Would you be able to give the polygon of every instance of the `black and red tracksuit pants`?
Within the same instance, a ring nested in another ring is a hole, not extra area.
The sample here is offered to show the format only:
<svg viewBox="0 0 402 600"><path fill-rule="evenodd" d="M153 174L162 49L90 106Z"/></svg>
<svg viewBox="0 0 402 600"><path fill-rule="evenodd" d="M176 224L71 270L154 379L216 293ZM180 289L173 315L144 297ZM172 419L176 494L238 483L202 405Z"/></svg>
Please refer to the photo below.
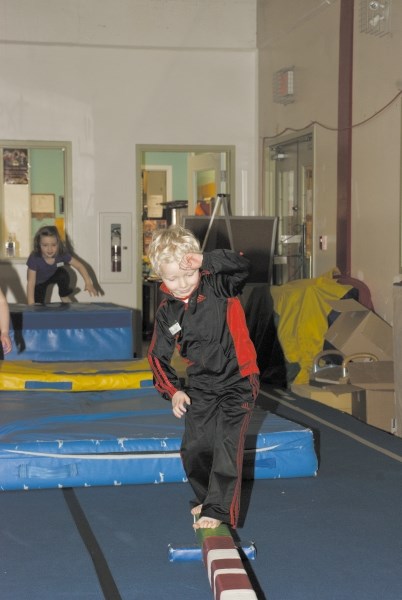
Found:
<svg viewBox="0 0 402 600"><path fill-rule="evenodd" d="M239 515L244 447L245 437L258 391L258 376L254 375L249 378L240 379L235 385L222 391L212 390L201 390L189 387L186 391L191 400L191 405L186 408L185 427L181 448L181 455L185 472L196 497L196 503L203 505L201 515L211 517L236 527Z"/></svg>

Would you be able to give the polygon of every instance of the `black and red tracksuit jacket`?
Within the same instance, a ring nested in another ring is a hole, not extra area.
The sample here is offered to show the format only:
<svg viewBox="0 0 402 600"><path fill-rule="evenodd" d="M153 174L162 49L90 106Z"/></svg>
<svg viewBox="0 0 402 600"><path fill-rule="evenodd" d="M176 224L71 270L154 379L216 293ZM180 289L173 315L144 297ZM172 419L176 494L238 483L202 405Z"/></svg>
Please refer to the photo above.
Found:
<svg viewBox="0 0 402 600"><path fill-rule="evenodd" d="M170 363L175 347L187 363L187 373L189 386L199 389L220 390L226 389L241 378L255 376L259 373L254 345L250 339L243 309L238 296L247 281L249 261L245 257L228 250L216 250L209 253L204 253L198 286L193 292L187 302L172 295L164 284L160 285L164 296L156 313L154 330L148 353L149 362L154 375L155 386L164 398L170 400L176 391L183 389L183 385Z"/></svg>

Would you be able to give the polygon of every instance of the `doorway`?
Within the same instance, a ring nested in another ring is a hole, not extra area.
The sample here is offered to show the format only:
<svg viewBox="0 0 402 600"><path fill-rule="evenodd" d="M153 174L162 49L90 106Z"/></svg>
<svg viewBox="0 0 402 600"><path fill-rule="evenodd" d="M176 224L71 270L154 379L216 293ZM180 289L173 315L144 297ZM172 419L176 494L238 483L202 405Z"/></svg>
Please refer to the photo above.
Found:
<svg viewBox="0 0 402 600"><path fill-rule="evenodd" d="M279 223L277 243L275 252L274 283L278 285L297 279L311 278L313 269L313 134L309 133L301 137L283 140L264 146L264 207L266 214L279 217Z"/></svg>
<svg viewBox="0 0 402 600"><path fill-rule="evenodd" d="M138 227L138 255L143 262L138 270L137 301L142 308L143 318L143 339L147 340L151 336L155 311L159 302L158 292L159 282L152 277L146 257L147 248L154 230L175 223L182 224L183 217L187 215L206 214L217 194L224 193L230 195L232 211L235 205L234 198L235 146L186 146L138 145L136 149L137 201L137 223L142 225Z"/></svg>
<svg viewBox="0 0 402 600"><path fill-rule="evenodd" d="M197 205L200 209L200 203L207 202L219 194L227 193L226 186L227 173L226 166L227 161L226 152L204 152L202 153L190 153L188 156L187 170L188 176L188 181L187 185L190 214L195 214Z"/></svg>

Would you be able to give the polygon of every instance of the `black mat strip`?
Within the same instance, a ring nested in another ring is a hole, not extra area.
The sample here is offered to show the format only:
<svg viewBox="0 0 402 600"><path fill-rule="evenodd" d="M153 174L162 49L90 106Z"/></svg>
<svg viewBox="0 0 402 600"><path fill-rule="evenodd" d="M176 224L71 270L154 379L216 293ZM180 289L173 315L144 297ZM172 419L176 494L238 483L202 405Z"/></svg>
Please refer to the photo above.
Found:
<svg viewBox="0 0 402 600"><path fill-rule="evenodd" d="M65 500L81 537L91 557L105 600L120 600L122 599L102 551L91 528L83 510L72 488L66 488L62 490Z"/></svg>

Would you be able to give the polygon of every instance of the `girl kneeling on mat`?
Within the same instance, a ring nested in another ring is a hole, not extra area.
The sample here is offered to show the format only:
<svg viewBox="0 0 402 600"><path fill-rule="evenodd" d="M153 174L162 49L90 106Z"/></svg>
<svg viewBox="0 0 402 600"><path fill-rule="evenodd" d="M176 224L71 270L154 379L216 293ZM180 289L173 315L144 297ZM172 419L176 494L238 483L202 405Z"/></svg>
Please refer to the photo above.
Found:
<svg viewBox="0 0 402 600"><path fill-rule="evenodd" d="M68 253L57 229L55 226L44 226L37 231L34 240L34 249L27 261L28 270L27 279L27 293L28 305L32 305L36 303L44 304L47 288L50 284L55 284L58 286L61 302L66 303L71 302L71 296L74 292L70 287L70 280L68 272L64 267L65 264L70 265L78 271L84 279L85 285L85 291L89 292L90 296L97 296L98 292L95 288L86 268L80 261Z"/></svg>

